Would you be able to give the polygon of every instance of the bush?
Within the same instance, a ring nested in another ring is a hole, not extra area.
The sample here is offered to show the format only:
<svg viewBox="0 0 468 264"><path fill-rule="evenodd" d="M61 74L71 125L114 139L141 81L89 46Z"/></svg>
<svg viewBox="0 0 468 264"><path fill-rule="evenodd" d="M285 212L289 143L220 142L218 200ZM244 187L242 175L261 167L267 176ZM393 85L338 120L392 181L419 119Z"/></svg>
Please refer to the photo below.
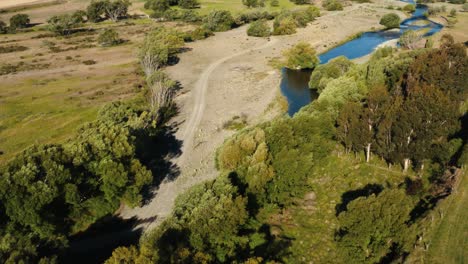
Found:
<svg viewBox="0 0 468 264"><path fill-rule="evenodd" d="M270 6L274 7L278 7L279 5L279 0L271 0L270 2Z"/></svg>
<svg viewBox="0 0 468 264"><path fill-rule="evenodd" d="M310 4L310 0L289 0L292 2L298 5Z"/></svg>
<svg viewBox="0 0 468 264"><path fill-rule="evenodd" d="M201 16L196 12L193 10L181 10L180 19L185 22L189 22L193 23L194 22L198 22L202 20Z"/></svg>
<svg viewBox="0 0 468 264"><path fill-rule="evenodd" d="M456 4L462 4L466 3L466 0L449 0L449 3Z"/></svg>
<svg viewBox="0 0 468 264"><path fill-rule="evenodd" d="M234 20L230 12L225 10L215 10L211 12L203 19L204 26L208 29L215 32L224 31L231 29L234 24Z"/></svg>
<svg viewBox="0 0 468 264"><path fill-rule="evenodd" d="M106 14L105 13L105 10L108 2L104 0L93 0L87 7L86 12L88 20L92 22L98 22L102 19L102 15Z"/></svg>
<svg viewBox="0 0 468 264"><path fill-rule="evenodd" d="M187 32L184 36L184 41L188 42L205 39L213 35L213 32L203 27L199 27L195 29L195 30Z"/></svg>
<svg viewBox="0 0 468 264"><path fill-rule="evenodd" d="M122 41L119 37L119 34L113 29L106 29L99 35L98 40L98 42L100 45L105 47L118 45L118 44L122 43Z"/></svg>
<svg viewBox="0 0 468 264"><path fill-rule="evenodd" d="M315 68L311 75L309 83L309 88L316 90L320 93L324 90L326 86L331 80L336 79L342 76L349 71L349 69L355 64L344 56L339 56L329 61L328 63L319 65Z"/></svg>
<svg viewBox="0 0 468 264"><path fill-rule="evenodd" d="M450 15L451 17L455 17L457 13L456 9L454 7L452 10L451 8Z"/></svg>
<svg viewBox="0 0 468 264"><path fill-rule="evenodd" d="M258 20L256 21L251 23L248 29L247 30L247 34L248 36L261 37L266 37L270 36L271 32L270 28L267 23L266 20Z"/></svg>
<svg viewBox="0 0 468 264"><path fill-rule="evenodd" d="M290 16L282 18L279 18L274 21L273 28L273 34L276 35L290 35L296 33L297 26L297 22Z"/></svg>
<svg viewBox="0 0 468 264"><path fill-rule="evenodd" d="M170 8L170 4L168 0L149 0L145 2L144 8L152 10L154 13L150 16L157 18L162 17L165 11L166 11Z"/></svg>
<svg viewBox="0 0 468 264"><path fill-rule="evenodd" d="M80 24L78 23L83 23L85 22L85 18L87 15L87 13L83 10L79 10L75 11L72 15L72 17L75 23Z"/></svg>
<svg viewBox="0 0 468 264"><path fill-rule="evenodd" d="M416 8L415 9L415 5L411 4L407 4L409 5L405 5L403 8L404 11L412 13L413 12L415 12Z"/></svg>
<svg viewBox="0 0 468 264"><path fill-rule="evenodd" d="M97 63L95 60L86 60L82 62L84 65L93 65Z"/></svg>
<svg viewBox="0 0 468 264"><path fill-rule="evenodd" d="M252 22L258 20L262 19L269 20L274 18L274 15L266 11L260 12L262 11L252 11L248 12L245 12L238 15L235 19L235 24L237 25L241 25Z"/></svg>
<svg viewBox="0 0 468 264"><path fill-rule="evenodd" d="M23 46L13 45L11 46L0 46L0 54L7 53L18 52L27 50L28 48Z"/></svg>
<svg viewBox="0 0 468 264"><path fill-rule="evenodd" d="M54 16L47 20L48 24L48 28L50 31L60 35L69 35L72 31L73 28L77 27L78 24L72 15L66 14L62 14L64 15L60 15Z"/></svg>
<svg viewBox="0 0 468 264"><path fill-rule="evenodd" d="M242 0L242 3L249 8L256 7L264 7L265 3L264 4L264 0Z"/></svg>
<svg viewBox="0 0 468 264"><path fill-rule="evenodd" d="M10 28L14 30L15 29L22 28L26 28L30 23L30 19L28 15L24 14L16 14L10 18Z"/></svg>
<svg viewBox="0 0 468 264"><path fill-rule="evenodd" d="M324 2L323 0L322 6L328 11L336 11L343 10L343 7L341 3L337 0L325 0Z"/></svg>
<svg viewBox="0 0 468 264"><path fill-rule="evenodd" d="M464 3L466 4L463 4L462 9L464 12L468 12L468 3Z"/></svg>
<svg viewBox="0 0 468 264"><path fill-rule="evenodd" d="M178 2L178 6L185 9L191 9L198 8L200 4L199 3L197 0L179 0Z"/></svg>
<svg viewBox="0 0 468 264"><path fill-rule="evenodd" d="M399 28L400 24L400 18L397 14L393 13L389 13L389 14L384 15L381 19L379 23L389 29L394 28Z"/></svg>
<svg viewBox="0 0 468 264"><path fill-rule="evenodd" d="M283 54L286 58L286 62L285 67L292 69L298 70L303 69L312 69L316 67L319 63L319 59L316 55L316 51L313 49L311 45L307 43L301 42L296 45L290 49L284 52Z"/></svg>
<svg viewBox="0 0 468 264"><path fill-rule="evenodd" d="M0 20L0 34L5 34L7 31L7 26L5 22Z"/></svg>

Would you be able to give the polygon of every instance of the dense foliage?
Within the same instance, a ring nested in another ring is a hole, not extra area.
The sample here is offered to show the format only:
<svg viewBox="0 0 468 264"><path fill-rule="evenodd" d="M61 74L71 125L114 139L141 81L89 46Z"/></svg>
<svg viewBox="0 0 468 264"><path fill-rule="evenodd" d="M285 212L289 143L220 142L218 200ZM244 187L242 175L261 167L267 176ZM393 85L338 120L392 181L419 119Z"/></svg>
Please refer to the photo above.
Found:
<svg viewBox="0 0 468 264"><path fill-rule="evenodd" d="M284 55L286 59L285 67L292 69L298 70L303 69L312 69L316 67L319 63L319 59L316 54L316 52L310 44L303 42L297 44L290 49L284 52L283 56Z"/></svg>
<svg viewBox="0 0 468 264"><path fill-rule="evenodd" d="M320 94L329 82L342 76L347 73L350 68L355 64L344 56L340 56L329 61L328 63L319 65L313 70L309 83L309 87L318 91Z"/></svg>
<svg viewBox="0 0 468 264"><path fill-rule="evenodd" d="M110 46L114 46L120 44L122 41L119 36L119 35L115 30L111 29L106 29L100 33L98 39L98 43L102 46L106 47Z"/></svg>
<svg viewBox="0 0 468 264"><path fill-rule="evenodd" d="M2 246L0 250L0 257L3 263L34 262L45 256L52 257L66 247L69 236L86 229L97 220L108 214L114 213L122 202L134 207L142 202L141 189L152 182L152 173L140 162L137 152L138 141L144 138L136 139L135 134L145 133L148 121L145 117L145 113L117 103L108 106L102 109L97 120L82 127L75 138L64 144L33 146L16 157L1 170L0 187L0 195L2 218L0 229L2 236Z"/></svg>
<svg viewBox="0 0 468 264"><path fill-rule="evenodd" d="M341 2L338 0L326 0L322 2L322 6L328 11L338 11L343 10L343 6Z"/></svg>
<svg viewBox="0 0 468 264"><path fill-rule="evenodd" d="M319 98L291 118L283 117L241 131L227 140L218 151L216 162L221 174L217 179L197 186L178 199L172 216L159 227L143 238L139 247L118 248L108 263L123 261L173 263L217 263L221 262L250 263L279 262L301 263L306 262L321 263L332 260L338 263L374 263L403 261L420 242L427 213L438 199L446 194L445 167L466 160L466 144L461 137L459 106L466 101L468 62L465 48L452 42L446 37L441 48L396 53L395 49L387 48L377 51L367 63L358 66L341 57L331 62L329 66L317 67L315 77L323 85ZM402 167L386 168L380 157L389 163L401 163ZM367 154L369 165L359 160L362 152ZM370 151L380 158L370 160ZM356 157L349 155L350 151L356 152ZM410 168L418 171L417 178Z"/></svg>
<svg viewBox="0 0 468 264"><path fill-rule="evenodd" d="M211 12L203 19L204 26L208 29L215 32L220 31L226 31L230 29L231 29L234 24L234 19L229 11L223 10L215 10Z"/></svg>
<svg viewBox="0 0 468 264"><path fill-rule="evenodd" d="M383 16L382 17L379 23L387 28L391 29L392 28L398 28L400 25L400 18L397 14L393 13L390 13Z"/></svg>
<svg viewBox="0 0 468 264"><path fill-rule="evenodd" d="M54 16L48 19L48 29L53 32L60 35L69 35L74 28L78 26L77 19L77 18L69 14L64 14L62 15Z"/></svg>
<svg viewBox="0 0 468 264"><path fill-rule="evenodd" d="M28 15L24 14L16 14L10 18L10 29L14 30L18 29L25 28L30 24L30 19Z"/></svg>
<svg viewBox="0 0 468 264"><path fill-rule="evenodd" d="M270 36L271 32L271 30L266 21L264 20L259 20L252 22L247 30L247 35L249 36L262 37L266 37Z"/></svg>

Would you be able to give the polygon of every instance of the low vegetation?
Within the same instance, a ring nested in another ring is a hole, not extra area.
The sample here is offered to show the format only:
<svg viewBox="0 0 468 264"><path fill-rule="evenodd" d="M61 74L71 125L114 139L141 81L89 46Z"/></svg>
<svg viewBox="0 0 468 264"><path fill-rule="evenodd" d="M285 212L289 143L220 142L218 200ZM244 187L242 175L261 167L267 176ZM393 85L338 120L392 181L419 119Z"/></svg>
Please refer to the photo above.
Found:
<svg viewBox="0 0 468 264"><path fill-rule="evenodd" d="M384 26L388 29L395 28L399 28L400 24L400 19L398 15L394 13L391 13L384 15L381 19L379 23Z"/></svg>

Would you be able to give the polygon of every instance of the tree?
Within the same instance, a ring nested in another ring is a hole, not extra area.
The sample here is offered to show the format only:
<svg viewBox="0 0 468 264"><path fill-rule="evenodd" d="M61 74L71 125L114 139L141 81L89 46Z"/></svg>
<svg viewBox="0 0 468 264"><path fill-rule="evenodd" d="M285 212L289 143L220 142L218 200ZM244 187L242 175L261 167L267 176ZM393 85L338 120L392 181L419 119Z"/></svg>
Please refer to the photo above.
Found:
<svg viewBox="0 0 468 264"><path fill-rule="evenodd" d="M86 11L88 20L92 22L99 22L102 18L106 11L106 9L109 4L109 0L92 0L90 4L87 7Z"/></svg>
<svg viewBox="0 0 468 264"><path fill-rule="evenodd" d="M392 253L398 256L408 252L411 248L409 241L414 241L415 237L412 232L412 228L409 226L410 214L415 204L413 200L405 194L405 190L384 190L377 197L374 193L368 197L361 197L350 202L347 206L347 210L341 213L338 217L340 226L337 237L338 251L344 261L352 263L380 263L388 254Z"/></svg>
<svg viewBox="0 0 468 264"><path fill-rule="evenodd" d="M342 55L331 60L325 64L321 64L316 67L312 73L310 78L309 85L310 89L315 89L320 93L325 88L329 81L338 78L342 76L346 73L353 67L354 63Z"/></svg>
<svg viewBox="0 0 468 264"><path fill-rule="evenodd" d="M196 0L179 0L178 2L178 6L185 9L191 9L198 8L200 5L198 1Z"/></svg>
<svg viewBox="0 0 468 264"><path fill-rule="evenodd" d="M214 32L221 31L226 31L230 29L231 29L234 24L234 20L230 12L225 10L215 10L211 12L203 19L203 23L205 27Z"/></svg>
<svg viewBox="0 0 468 264"><path fill-rule="evenodd" d="M413 30L406 30L401 36L399 40L400 45L405 48L410 49L415 49L419 41L423 38L421 34Z"/></svg>
<svg viewBox="0 0 468 264"><path fill-rule="evenodd" d="M464 12L468 12L468 3L464 3L462 7L462 9Z"/></svg>
<svg viewBox="0 0 468 264"><path fill-rule="evenodd" d="M279 5L279 0L270 0L270 6L274 7L278 7Z"/></svg>
<svg viewBox="0 0 468 264"><path fill-rule="evenodd" d="M182 36L177 31L161 27L152 31L146 36L140 51L139 55L140 61L145 72L146 76L150 76L157 70L162 66L168 63L169 59L175 55L183 45L184 43Z"/></svg>
<svg viewBox="0 0 468 264"><path fill-rule="evenodd" d="M302 42L297 44L293 47L282 54L286 57L286 67L290 69L297 69L295 70L304 69L313 69L319 64L319 60L317 56L315 51L310 44Z"/></svg>
<svg viewBox="0 0 468 264"><path fill-rule="evenodd" d="M341 3L337 0L326 0L322 2L322 6L328 11L336 11L343 10L343 7Z"/></svg>
<svg viewBox="0 0 468 264"><path fill-rule="evenodd" d="M53 32L60 35L67 35L71 34L72 30L78 26L78 24L73 16L68 14L62 14L64 15L60 15L54 16L47 20L48 24L48 29Z"/></svg>
<svg viewBox="0 0 468 264"><path fill-rule="evenodd" d="M147 78L147 80L149 91L149 100L150 108L155 119L157 120L161 111L171 106L172 102L175 92L176 83L172 80L163 72L159 71L155 71L152 75Z"/></svg>
<svg viewBox="0 0 468 264"><path fill-rule="evenodd" d="M116 0L111 2L107 2L104 7L105 12L106 16L110 18L114 22L119 20L122 17L124 17L128 15L128 9L131 5L131 2L128 0Z"/></svg>
<svg viewBox="0 0 468 264"><path fill-rule="evenodd" d="M30 23L30 19L28 15L26 14L16 14L10 18L10 28L14 30L17 29L26 28Z"/></svg>
<svg viewBox="0 0 468 264"><path fill-rule="evenodd" d="M450 12L450 16L452 17L456 17L457 12L455 8L452 8Z"/></svg>
<svg viewBox="0 0 468 264"><path fill-rule="evenodd" d="M105 30L101 32L98 38L98 42L100 45L105 47L117 45L121 43L122 41L120 38L118 33L113 29L105 29Z"/></svg>
<svg viewBox="0 0 468 264"><path fill-rule="evenodd" d="M407 4L409 5L405 5L403 8L404 11L412 13L415 12L416 8L415 5L411 4Z"/></svg>
<svg viewBox="0 0 468 264"><path fill-rule="evenodd" d="M397 14L393 13L388 13L390 14L385 14L381 19L379 23L384 26L388 29L395 28L399 28L400 24L400 18Z"/></svg>
<svg viewBox="0 0 468 264"><path fill-rule="evenodd" d="M247 30L247 35L250 36L261 37L265 37L270 36L271 32L270 28L267 23L267 21L262 19L263 20L259 20L252 22Z"/></svg>

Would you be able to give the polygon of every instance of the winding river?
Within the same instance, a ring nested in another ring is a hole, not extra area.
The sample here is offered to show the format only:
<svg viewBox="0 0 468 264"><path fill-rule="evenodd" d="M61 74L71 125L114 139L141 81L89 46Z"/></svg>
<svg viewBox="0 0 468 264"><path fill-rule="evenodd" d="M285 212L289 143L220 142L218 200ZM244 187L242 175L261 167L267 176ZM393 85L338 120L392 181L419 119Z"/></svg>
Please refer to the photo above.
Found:
<svg viewBox="0 0 468 264"><path fill-rule="evenodd" d="M439 32L443 26L428 19L424 15L428 8L426 5L416 4L416 9L413 13L411 17L406 19L401 22L399 31L389 30L385 30L374 32L365 32L359 37L331 49L326 52L319 55L320 63L322 64L326 63L330 60L339 56L344 56L350 59L354 59L362 57L371 53L379 45L390 40L398 39L406 30L415 30L428 29L424 36L427 37ZM286 97L289 106L288 110L288 114L292 116L303 107L318 97L315 91L311 91L308 86L311 70L305 70L299 71L283 68L282 73L282 80L280 86L282 94ZM408 1L403 1L411 4L415 4L413 0Z"/></svg>

